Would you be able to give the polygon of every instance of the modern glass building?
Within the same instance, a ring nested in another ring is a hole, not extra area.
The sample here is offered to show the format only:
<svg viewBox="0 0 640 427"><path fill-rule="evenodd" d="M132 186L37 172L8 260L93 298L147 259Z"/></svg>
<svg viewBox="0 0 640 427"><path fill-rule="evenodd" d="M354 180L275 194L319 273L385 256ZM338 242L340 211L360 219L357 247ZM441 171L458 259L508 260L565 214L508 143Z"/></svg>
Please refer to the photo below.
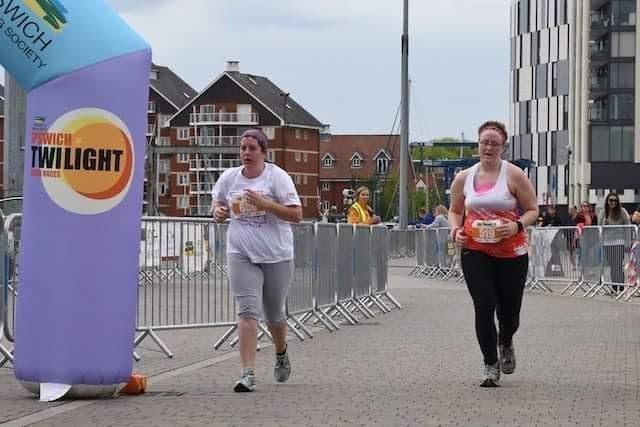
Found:
<svg viewBox="0 0 640 427"><path fill-rule="evenodd" d="M623 202L632 205L640 202L640 136L634 124L640 119L639 111L635 110L635 100L639 94L635 71L640 45L636 28L636 12L639 0L512 0L511 8L510 131L510 155L514 158L529 158L536 162L537 167L530 169L530 177L536 188L540 204L576 205L585 199L600 206L607 192L614 190L621 194Z"/></svg>

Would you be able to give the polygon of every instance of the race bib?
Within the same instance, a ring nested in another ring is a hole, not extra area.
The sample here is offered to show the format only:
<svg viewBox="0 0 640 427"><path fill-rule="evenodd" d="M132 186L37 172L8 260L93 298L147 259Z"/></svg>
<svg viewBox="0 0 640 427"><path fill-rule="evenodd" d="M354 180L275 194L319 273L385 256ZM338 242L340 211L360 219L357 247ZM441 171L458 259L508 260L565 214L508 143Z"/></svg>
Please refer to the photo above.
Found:
<svg viewBox="0 0 640 427"><path fill-rule="evenodd" d="M472 224L472 239L479 243L497 243L502 240L500 237L496 236L496 228L503 223L499 220L475 220Z"/></svg>
<svg viewBox="0 0 640 427"><path fill-rule="evenodd" d="M258 209L248 198L245 192L239 192L231 194L231 210L234 216L238 218L250 218L262 216L266 216L266 211Z"/></svg>

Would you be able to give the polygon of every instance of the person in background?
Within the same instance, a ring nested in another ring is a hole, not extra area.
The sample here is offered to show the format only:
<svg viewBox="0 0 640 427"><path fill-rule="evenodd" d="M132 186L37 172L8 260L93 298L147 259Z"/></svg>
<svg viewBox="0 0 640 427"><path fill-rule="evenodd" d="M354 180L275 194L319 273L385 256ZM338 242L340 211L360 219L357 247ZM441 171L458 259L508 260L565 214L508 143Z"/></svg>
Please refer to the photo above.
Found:
<svg viewBox="0 0 640 427"><path fill-rule="evenodd" d="M557 213L555 206L549 205L546 210L546 215L543 222L542 227L554 226L563 226L562 221L560 217Z"/></svg>
<svg viewBox="0 0 640 427"><path fill-rule="evenodd" d="M637 225L637 226L640 225L640 206L638 206L633 213L631 219L632 224Z"/></svg>
<svg viewBox="0 0 640 427"><path fill-rule="evenodd" d="M571 225L577 225L576 219L577 219L578 214L578 210L577 206L574 206L569 209L569 221Z"/></svg>
<svg viewBox="0 0 640 427"><path fill-rule="evenodd" d="M434 216L431 211L428 211L424 208L420 208L424 210L425 214L423 218L421 223L424 225L430 225L434 220Z"/></svg>
<svg viewBox="0 0 640 427"><path fill-rule="evenodd" d="M364 224L371 225L380 223L380 217L374 214L372 209L368 204L370 196L369 188L362 186L356 190L355 197L356 202L352 204L348 211L348 224Z"/></svg>
<svg viewBox="0 0 640 427"><path fill-rule="evenodd" d="M443 205L437 205L435 208L436 216L432 223L426 226L426 228L447 228L449 225L448 218L448 212L447 208Z"/></svg>
<svg viewBox="0 0 640 427"><path fill-rule="evenodd" d="M581 223L585 226L594 226L598 224L598 220L595 214L593 214L591 205L587 201L583 201L580 206L580 211L576 218L576 225Z"/></svg>
<svg viewBox="0 0 640 427"><path fill-rule="evenodd" d="M338 215L337 207L334 205L332 205L327 216L327 221L330 223L337 223L338 221L339 213Z"/></svg>
<svg viewBox="0 0 640 427"><path fill-rule="evenodd" d="M606 226L603 232L603 237L604 255L610 267L610 272L611 280L614 284L613 287L614 291L618 292L622 290L625 282L624 271L624 257L625 247L628 242L628 230L618 227L607 229ZM602 225L607 226L617 226L630 224L630 217L627 211L621 206L618 194L614 192L610 192L605 199L604 210L599 220Z"/></svg>

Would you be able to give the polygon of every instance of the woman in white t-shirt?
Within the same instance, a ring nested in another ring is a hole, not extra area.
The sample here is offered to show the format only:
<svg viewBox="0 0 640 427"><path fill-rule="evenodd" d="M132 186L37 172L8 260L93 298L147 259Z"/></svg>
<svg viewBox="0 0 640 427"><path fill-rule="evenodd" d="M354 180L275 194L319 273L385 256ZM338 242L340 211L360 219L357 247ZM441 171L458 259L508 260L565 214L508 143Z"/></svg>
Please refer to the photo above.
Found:
<svg viewBox="0 0 640 427"><path fill-rule="evenodd" d="M227 245L229 280L238 306L238 331L240 351L243 370L241 378L234 386L235 392L249 392L255 389L254 371L257 341L257 321L262 315L273 337L276 353L274 376L277 382L287 382L291 371L286 342L287 328L285 305L288 289L293 279L293 236L289 222L299 222L302 218L301 203L293 182L288 174L276 165L265 162L267 138L259 129L249 129L241 135L240 152L243 166L227 169L216 182L212 193L213 215L216 222L224 222L227 218L231 219L227 236Z"/></svg>

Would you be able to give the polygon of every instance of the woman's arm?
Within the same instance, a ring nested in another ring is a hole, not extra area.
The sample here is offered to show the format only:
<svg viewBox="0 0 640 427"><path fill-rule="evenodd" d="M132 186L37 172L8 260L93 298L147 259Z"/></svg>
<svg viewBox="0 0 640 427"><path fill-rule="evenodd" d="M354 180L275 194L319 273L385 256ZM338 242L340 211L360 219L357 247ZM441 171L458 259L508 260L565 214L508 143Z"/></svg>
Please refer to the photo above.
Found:
<svg viewBox="0 0 640 427"><path fill-rule="evenodd" d="M532 185L524 172L515 165L509 164L508 175L507 177L509 190L514 196L518 202L518 204L524 212L519 219L520 222L525 228L536 223L539 214L535 192ZM496 228L496 235L504 239L513 236L519 232L519 226L515 221L510 221Z"/></svg>
<svg viewBox="0 0 640 427"><path fill-rule="evenodd" d="M451 200L448 218L449 225L451 229L450 236L453 241L460 245L464 245L468 239L461 231L463 225L462 223L464 212L464 205L465 201L464 196L464 185L468 171L468 170L457 174L454 179L451 186Z"/></svg>
<svg viewBox="0 0 640 427"><path fill-rule="evenodd" d="M247 189L246 193L249 200L258 209L267 211L273 214L279 218L285 221L297 223L302 220L302 208L297 205L284 205L269 199L254 191Z"/></svg>
<svg viewBox="0 0 640 427"><path fill-rule="evenodd" d="M528 178L521 169L511 164L509 178L511 178L515 192L514 194L520 206L524 211L523 215L520 217L520 221L525 228L536 223L539 213L536 195L532 185Z"/></svg>

